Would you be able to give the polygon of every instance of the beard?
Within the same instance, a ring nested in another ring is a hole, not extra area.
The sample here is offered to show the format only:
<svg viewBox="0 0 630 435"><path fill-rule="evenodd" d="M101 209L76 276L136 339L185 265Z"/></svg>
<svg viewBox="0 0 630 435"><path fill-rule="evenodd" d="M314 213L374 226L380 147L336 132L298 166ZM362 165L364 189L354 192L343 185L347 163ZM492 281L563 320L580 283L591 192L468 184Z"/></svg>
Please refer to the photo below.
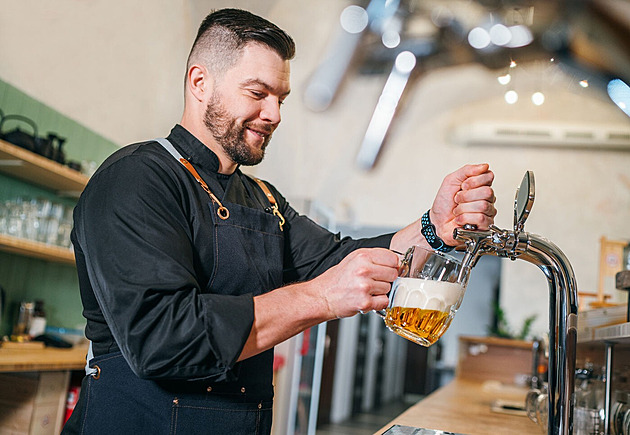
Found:
<svg viewBox="0 0 630 435"><path fill-rule="evenodd" d="M215 140L232 161L239 165L248 166L252 166L259 163L263 160L266 148L271 138L271 133L273 130L270 126L266 125L257 126L250 122L245 122L240 126L235 118L231 116L216 94L214 93L207 106L204 116L204 123ZM267 133L267 135L259 149L254 147L250 147L245 141L245 133L248 126L251 126L254 130Z"/></svg>

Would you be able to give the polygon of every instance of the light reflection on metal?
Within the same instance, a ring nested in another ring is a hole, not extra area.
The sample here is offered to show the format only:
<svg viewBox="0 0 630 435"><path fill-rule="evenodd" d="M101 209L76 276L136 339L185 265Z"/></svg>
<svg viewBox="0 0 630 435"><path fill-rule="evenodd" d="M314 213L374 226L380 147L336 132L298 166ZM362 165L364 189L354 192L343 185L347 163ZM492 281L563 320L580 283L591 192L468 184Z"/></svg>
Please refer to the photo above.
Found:
<svg viewBox="0 0 630 435"><path fill-rule="evenodd" d="M371 169L374 165L379 154L401 98L409 80L410 75L416 65L416 59L414 54L408 51L404 51L398 55L385 85L367 129L357 157L357 164L364 169Z"/></svg>

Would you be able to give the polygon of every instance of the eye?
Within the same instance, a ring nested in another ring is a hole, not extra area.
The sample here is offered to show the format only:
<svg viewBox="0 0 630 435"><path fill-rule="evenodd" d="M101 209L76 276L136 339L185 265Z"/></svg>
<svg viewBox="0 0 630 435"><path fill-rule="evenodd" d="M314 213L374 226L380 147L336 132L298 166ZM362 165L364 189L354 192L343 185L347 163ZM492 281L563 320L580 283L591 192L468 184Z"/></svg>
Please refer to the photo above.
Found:
<svg viewBox="0 0 630 435"><path fill-rule="evenodd" d="M265 96L266 95L262 92L253 90L250 90L250 93L254 98L259 99L263 99Z"/></svg>

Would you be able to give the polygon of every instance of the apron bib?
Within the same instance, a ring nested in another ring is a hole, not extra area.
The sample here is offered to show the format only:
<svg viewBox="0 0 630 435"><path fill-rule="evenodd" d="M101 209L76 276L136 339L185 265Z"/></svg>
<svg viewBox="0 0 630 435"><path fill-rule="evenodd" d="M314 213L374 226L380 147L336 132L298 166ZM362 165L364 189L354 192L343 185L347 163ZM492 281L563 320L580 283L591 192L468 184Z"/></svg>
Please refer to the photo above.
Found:
<svg viewBox="0 0 630 435"><path fill-rule="evenodd" d="M214 384L207 381L156 381L139 379L132 371L120 352L98 356L88 362L93 372L97 365L99 370L83 379L79 402L62 433L103 434L143 433L160 434L269 434L271 430L273 387L273 348L235 365L234 370L238 378L236 382ZM209 203L214 234L214 270L203 292L219 294L248 294L258 295L282 286L283 235L276 216L263 211L231 203L222 204L214 197ZM174 147L163 139L158 141L172 154ZM232 182L244 183L236 173ZM230 210L228 218L219 208Z"/></svg>

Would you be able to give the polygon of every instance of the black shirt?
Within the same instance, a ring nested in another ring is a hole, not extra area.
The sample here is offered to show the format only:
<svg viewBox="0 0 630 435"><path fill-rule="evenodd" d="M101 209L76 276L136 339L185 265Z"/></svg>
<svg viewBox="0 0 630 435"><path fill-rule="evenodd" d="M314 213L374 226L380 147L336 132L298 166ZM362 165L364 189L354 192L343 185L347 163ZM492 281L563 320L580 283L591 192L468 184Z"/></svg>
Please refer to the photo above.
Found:
<svg viewBox="0 0 630 435"><path fill-rule="evenodd" d="M249 334L253 320L253 295L226 288L223 294L209 293L206 288L214 263L213 238L208 195L182 165L154 140L124 147L108 158L90 180L75 209L72 239L75 251L84 316L87 320L86 335L92 342L95 356L120 350L135 373L144 378L159 379L181 379L204 378L223 380L234 364ZM286 221L284 233L283 281L287 283L311 279L336 264L350 252L361 247L388 247L392 234L370 239L353 240L331 233L295 211L275 188L268 184ZM189 160L217 197L224 201L264 210L269 203L254 181L238 170L229 177L217 173L219 162L215 154L181 126L176 125L167 139ZM219 331L210 325L222 325Z"/></svg>

